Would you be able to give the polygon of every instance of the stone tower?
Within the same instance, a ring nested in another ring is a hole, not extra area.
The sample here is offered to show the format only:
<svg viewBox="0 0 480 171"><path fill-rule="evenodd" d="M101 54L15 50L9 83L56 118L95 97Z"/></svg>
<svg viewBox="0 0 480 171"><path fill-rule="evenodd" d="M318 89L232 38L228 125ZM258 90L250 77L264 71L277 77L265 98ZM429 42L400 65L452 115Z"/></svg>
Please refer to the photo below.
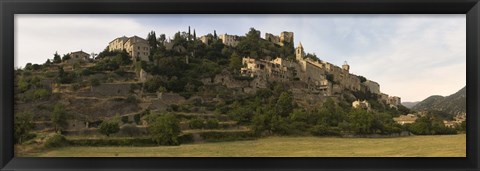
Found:
<svg viewBox="0 0 480 171"><path fill-rule="evenodd" d="M302 45L300 41L298 48L297 46L295 50L296 58L296 59L300 61L303 60L303 59L305 56L304 50Z"/></svg>
<svg viewBox="0 0 480 171"><path fill-rule="evenodd" d="M349 68L351 67L347 64L347 62L346 60L342 66L342 68L348 72L349 72Z"/></svg>

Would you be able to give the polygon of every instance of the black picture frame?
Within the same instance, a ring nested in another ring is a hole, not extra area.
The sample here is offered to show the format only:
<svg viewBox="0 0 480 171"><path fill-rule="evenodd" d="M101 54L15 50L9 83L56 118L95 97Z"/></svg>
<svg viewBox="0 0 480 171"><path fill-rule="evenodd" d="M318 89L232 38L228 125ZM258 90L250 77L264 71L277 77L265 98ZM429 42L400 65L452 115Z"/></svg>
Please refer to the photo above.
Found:
<svg viewBox="0 0 480 171"><path fill-rule="evenodd" d="M299 0L190 0L94 0L0 0L0 19L0 44L0 75L1 81L0 98L0 167L4 170L151 170L280 170L429 170L479 170L479 142L480 119L477 114L479 113L479 72L480 64L478 59L480 55L480 5L479 0ZM266 158L262 157L252 158L87 158L28 158L14 157L13 138L13 82L14 60L14 14L152 14L160 14L466 14L467 28L466 48L467 60L467 83L466 87L467 97L467 158L369 158Z"/></svg>

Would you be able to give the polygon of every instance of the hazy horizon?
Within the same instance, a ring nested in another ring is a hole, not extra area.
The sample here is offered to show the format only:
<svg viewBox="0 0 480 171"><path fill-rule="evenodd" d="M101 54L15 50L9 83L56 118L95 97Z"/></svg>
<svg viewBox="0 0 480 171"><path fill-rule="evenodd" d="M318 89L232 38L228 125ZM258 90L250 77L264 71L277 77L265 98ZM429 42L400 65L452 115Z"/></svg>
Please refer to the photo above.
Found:
<svg viewBox="0 0 480 171"><path fill-rule="evenodd" d="M402 98L402 102L411 102L420 101L432 95L438 95L447 96L456 92L466 85L466 19L464 14L426 15L182 15L43 15L15 14L15 68L24 67L27 62L41 64L48 59L52 59L55 52L62 54L82 50L88 53L98 53L105 49L110 41L118 37L135 35L145 38L150 31L155 31L156 35L165 34L167 38L172 37L177 31L187 31L190 25L192 33L195 28L197 37L216 31L218 35L222 34L245 35L251 26L260 31L263 38L266 32L278 35L283 31L289 31L294 32L295 47L301 41L306 53L315 53L320 59L339 66L346 60L350 66L350 73L360 75L379 83L381 92Z"/></svg>

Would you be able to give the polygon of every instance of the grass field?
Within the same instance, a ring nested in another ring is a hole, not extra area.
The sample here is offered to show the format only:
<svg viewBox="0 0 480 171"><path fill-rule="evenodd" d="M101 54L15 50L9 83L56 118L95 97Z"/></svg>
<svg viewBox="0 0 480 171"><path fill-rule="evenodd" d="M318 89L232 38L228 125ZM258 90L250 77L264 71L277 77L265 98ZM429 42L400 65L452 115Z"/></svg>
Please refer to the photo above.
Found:
<svg viewBox="0 0 480 171"><path fill-rule="evenodd" d="M398 138L345 138L323 137L272 137L255 140L244 141L209 143L187 144L177 146L137 147L65 147L34 153L27 154L24 156L51 157L192 157L190 156L199 157L466 157L466 134L458 135L426 136L396 137Z"/></svg>

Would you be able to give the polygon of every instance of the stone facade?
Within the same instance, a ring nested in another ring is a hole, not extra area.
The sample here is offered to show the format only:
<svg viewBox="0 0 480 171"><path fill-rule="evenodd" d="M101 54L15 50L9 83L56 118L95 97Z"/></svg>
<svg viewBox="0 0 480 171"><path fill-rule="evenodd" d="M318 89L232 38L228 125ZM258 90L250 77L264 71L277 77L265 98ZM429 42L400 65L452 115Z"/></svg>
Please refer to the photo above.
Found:
<svg viewBox="0 0 480 171"><path fill-rule="evenodd" d="M220 38L222 41L222 43L228 46L235 47L237 46L239 42L239 38L241 37L234 35L232 35L224 34L220 36Z"/></svg>
<svg viewBox="0 0 480 171"><path fill-rule="evenodd" d="M368 91L370 91L372 93L379 95L381 94L380 89L380 85L376 82L369 80L365 81L363 84L367 87Z"/></svg>
<svg viewBox="0 0 480 171"><path fill-rule="evenodd" d="M75 51L77 52L73 52L69 53L70 59L66 61L69 64L82 63L90 61L89 60L90 54L87 53L82 51Z"/></svg>
<svg viewBox="0 0 480 171"><path fill-rule="evenodd" d="M368 101L364 100L363 101L357 100L353 102L352 103L352 107L355 108L359 108L363 109L370 110L370 103L369 105Z"/></svg>
<svg viewBox="0 0 480 171"><path fill-rule="evenodd" d="M247 58L243 58L242 62L245 67L241 68L241 72L243 76L258 77L265 77L269 80L288 81L293 79L293 72L294 62L278 58L270 61L266 60L258 60L248 57Z"/></svg>
<svg viewBox="0 0 480 171"><path fill-rule="evenodd" d="M200 37L200 41L205 44L208 45L213 41L213 37L206 35Z"/></svg>
<svg viewBox="0 0 480 171"><path fill-rule="evenodd" d="M128 38L124 36L122 37L116 38L116 39L110 42L108 47L109 51L121 51L125 50L133 59L134 61L139 60L145 61L149 61L148 56L149 58L150 52L150 46L147 40L144 39L137 36L135 36Z"/></svg>
<svg viewBox="0 0 480 171"><path fill-rule="evenodd" d="M389 104L391 108L392 107L397 108L397 106L401 105L401 98L396 96L389 96L387 102L388 106Z"/></svg>
<svg viewBox="0 0 480 171"><path fill-rule="evenodd" d="M294 61L277 58L273 60L256 59L248 57L243 58L242 62L244 66L241 70L241 74L244 76L249 76L260 80L285 82L300 81L306 83L306 87L309 91L309 93L320 94L324 96L334 96L340 94L346 90L366 92L368 91L375 94L379 95L381 100L392 107L397 107L400 103L400 98L395 96L391 97L386 94L381 93L379 83L367 79L364 83L361 83L359 76L349 73L350 66L346 62L340 67L324 61L317 59L306 58L302 44L300 43L295 49L296 60ZM274 35L267 33L266 36L269 41L276 41L277 39Z"/></svg>
<svg viewBox="0 0 480 171"><path fill-rule="evenodd" d="M276 36L270 33L265 33L265 40L266 40L275 44L278 44L279 46L280 42L280 37L278 36Z"/></svg>
<svg viewBox="0 0 480 171"><path fill-rule="evenodd" d="M279 36L274 35L270 33L266 33L265 36L265 40L271 42L280 46L284 46L286 42L287 43L293 43L293 32L289 32L283 31L285 32L281 32Z"/></svg>
<svg viewBox="0 0 480 171"><path fill-rule="evenodd" d="M401 124L401 125L414 123L418 117L416 115L412 114L409 114L405 115L401 115L398 117L393 118L393 119L396 123Z"/></svg>

